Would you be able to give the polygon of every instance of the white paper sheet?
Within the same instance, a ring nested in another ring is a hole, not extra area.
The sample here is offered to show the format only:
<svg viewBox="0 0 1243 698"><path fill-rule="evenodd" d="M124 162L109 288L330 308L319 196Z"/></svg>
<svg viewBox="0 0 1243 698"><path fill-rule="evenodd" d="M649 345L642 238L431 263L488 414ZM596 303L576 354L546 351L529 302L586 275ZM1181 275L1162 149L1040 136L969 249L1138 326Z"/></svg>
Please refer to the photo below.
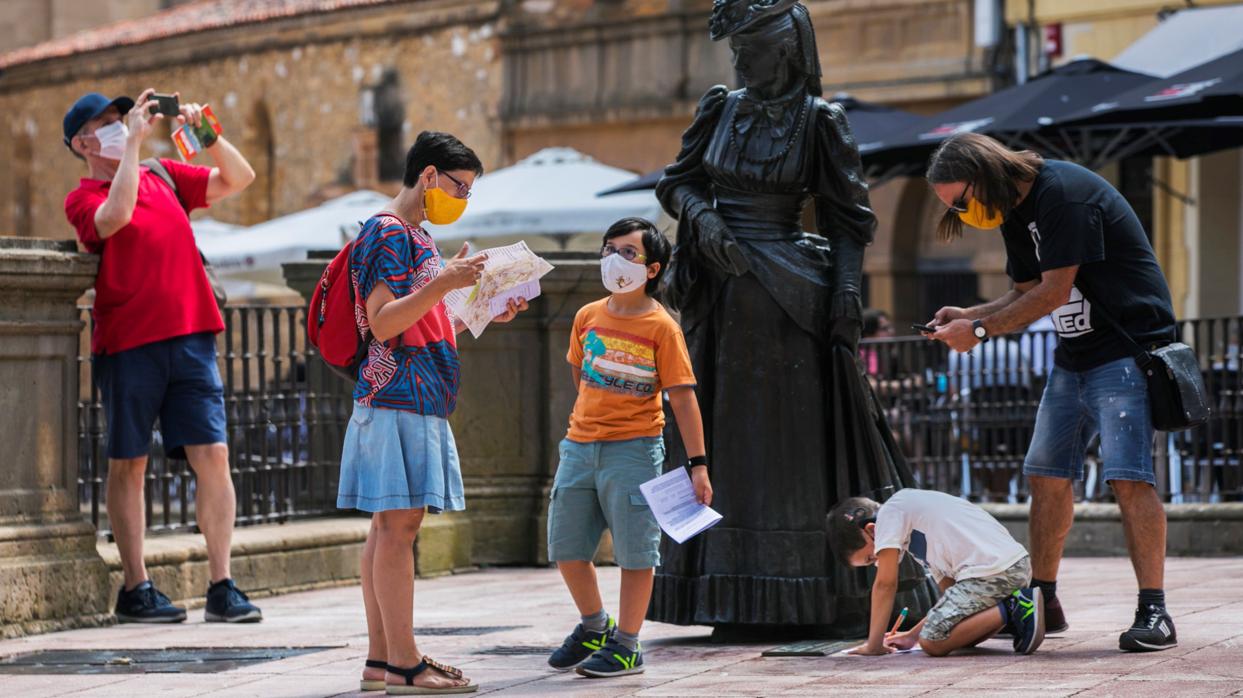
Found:
<svg viewBox="0 0 1243 698"><path fill-rule="evenodd" d="M679 467L640 485L640 490L647 501L663 531L679 544L714 525L722 519L721 514L697 501L692 483L686 469Z"/></svg>
<svg viewBox="0 0 1243 698"><path fill-rule="evenodd" d="M858 647L857 645L854 647L848 648L839 652L833 656L839 656L861 658L886 657L914 653L922 653L922 649L918 646L908 649L899 649L889 654L869 656L851 654L852 650Z"/></svg>
<svg viewBox="0 0 1243 698"><path fill-rule="evenodd" d="M521 297L530 300L540 294L539 279L555 267L535 254L521 241L512 245L483 250L488 256L479 282L473 287L454 290L445 295L444 301L451 314L462 321L475 337L479 337L494 317L505 311L507 301ZM479 253L471 249L471 256Z"/></svg>

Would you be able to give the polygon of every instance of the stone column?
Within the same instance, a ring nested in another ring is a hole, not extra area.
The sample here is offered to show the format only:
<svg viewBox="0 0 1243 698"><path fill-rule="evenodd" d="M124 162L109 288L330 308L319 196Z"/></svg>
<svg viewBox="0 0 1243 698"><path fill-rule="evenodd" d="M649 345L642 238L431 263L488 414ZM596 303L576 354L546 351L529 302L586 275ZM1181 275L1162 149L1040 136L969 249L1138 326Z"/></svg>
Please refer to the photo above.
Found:
<svg viewBox="0 0 1243 698"><path fill-rule="evenodd" d="M107 569L96 548L96 531L83 515L79 504L78 465L79 342L82 325L75 301L94 283L98 257L77 253L73 242L0 236L0 445L0 601L0 638L103 621L111 606Z"/></svg>

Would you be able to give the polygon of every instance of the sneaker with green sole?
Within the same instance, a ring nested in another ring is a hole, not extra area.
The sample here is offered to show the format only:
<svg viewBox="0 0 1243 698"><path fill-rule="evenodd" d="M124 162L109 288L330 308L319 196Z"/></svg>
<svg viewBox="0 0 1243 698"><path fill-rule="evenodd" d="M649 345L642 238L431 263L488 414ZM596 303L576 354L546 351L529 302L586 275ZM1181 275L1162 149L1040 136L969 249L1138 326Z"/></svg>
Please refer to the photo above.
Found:
<svg viewBox="0 0 1243 698"><path fill-rule="evenodd" d="M578 666L576 670L580 675L592 678L606 678L641 673L645 671L641 644L633 651L615 639L611 637L602 648L594 653L584 662Z"/></svg>
<svg viewBox="0 0 1243 698"><path fill-rule="evenodd" d="M612 638L616 628L616 621L610 616L607 620L605 630L601 632L593 632L588 630L580 623L564 641L561 647L554 651L548 659L548 663L551 667L560 671L564 671L574 668L590 657L595 652L605 646L606 642Z"/></svg>

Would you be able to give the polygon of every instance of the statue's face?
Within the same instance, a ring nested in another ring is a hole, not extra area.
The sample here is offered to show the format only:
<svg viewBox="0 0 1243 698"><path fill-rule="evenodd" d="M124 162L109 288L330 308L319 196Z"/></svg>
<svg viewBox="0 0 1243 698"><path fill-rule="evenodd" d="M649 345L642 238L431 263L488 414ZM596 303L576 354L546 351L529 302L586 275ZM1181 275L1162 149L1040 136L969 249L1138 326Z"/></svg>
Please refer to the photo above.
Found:
<svg viewBox="0 0 1243 698"><path fill-rule="evenodd" d="M784 67L788 59L784 45L780 42L767 42L735 36L730 38L733 64L745 87L752 88L767 86L781 79Z"/></svg>

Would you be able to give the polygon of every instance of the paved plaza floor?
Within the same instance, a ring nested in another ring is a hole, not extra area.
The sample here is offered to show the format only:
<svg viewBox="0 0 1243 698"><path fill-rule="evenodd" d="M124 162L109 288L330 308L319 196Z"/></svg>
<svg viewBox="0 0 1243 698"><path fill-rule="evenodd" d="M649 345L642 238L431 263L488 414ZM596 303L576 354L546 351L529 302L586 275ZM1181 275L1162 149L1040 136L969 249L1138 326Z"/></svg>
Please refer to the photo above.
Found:
<svg viewBox="0 0 1243 698"><path fill-rule="evenodd" d="M1029 657L1015 656L1005 641L988 641L975 651L937 660L917 653L886 657L761 658L771 644L715 645L708 641L709 628L649 624L644 631L647 673L613 680L592 680L548 670L544 658L577 620L568 596L553 569L499 569L417 582L416 625L424 652L463 668L485 693L512 696L610 696L843 695L898 696L932 695L1123 696L1127 698L1243 695L1243 558L1170 560L1167 573L1167 598L1179 632L1179 648L1151 654L1122 654L1117 649L1117 634L1132 621L1136 587L1127 559L1079 558L1066 560L1059 585L1071 628L1064 636L1047 638L1040 651ZM191 611L191 621L175 626L128 625L70 631L0 642L0 657L51 649L141 650L159 648L250 648L319 646L327 649L215 673L0 675L0 696L226 696L297 697L383 695L355 693L367 647L358 586L292 594L260 600L267 619L259 625L204 624L201 609ZM615 599L619 576L614 567L600 572L609 599Z"/></svg>

